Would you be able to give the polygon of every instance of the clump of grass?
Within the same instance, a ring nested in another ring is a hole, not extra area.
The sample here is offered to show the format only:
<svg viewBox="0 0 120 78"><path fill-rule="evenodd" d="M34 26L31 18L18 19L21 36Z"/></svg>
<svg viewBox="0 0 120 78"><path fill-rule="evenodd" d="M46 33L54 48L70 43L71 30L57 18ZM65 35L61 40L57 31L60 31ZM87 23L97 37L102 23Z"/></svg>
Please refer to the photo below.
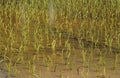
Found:
<svg viewBox="0 0 120 78"><path fill-rule="evenodd" d="M53 53L54 55L56 46L56 40L53 40L51 46L52 44L51 48L52 46Z"/></svg>

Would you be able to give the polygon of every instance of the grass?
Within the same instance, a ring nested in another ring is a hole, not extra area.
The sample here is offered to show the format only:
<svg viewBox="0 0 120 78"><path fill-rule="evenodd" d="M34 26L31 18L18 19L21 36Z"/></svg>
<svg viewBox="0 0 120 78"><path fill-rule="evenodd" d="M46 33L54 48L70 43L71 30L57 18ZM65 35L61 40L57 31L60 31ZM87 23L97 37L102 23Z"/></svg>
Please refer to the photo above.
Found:
<svg viewBox="0 0 120 78"><path fill-rule="evenodd" d="M103 72L104 76L107 69L106 66L109 61L105 61L109 59L109 58L105 56L107 55L112 57L111 62L112 60L113 67L115 70L119 66L119 62L118 58L120 51L120 20L119 22L120 15L120 11L119 7L120 1L118 0L114 1L114 0L79 0L45 0L41 1L33 0L17 1L15 0L9 1L5 0L7 1L1 1L0 4L0 57L1 61L0 62L1 66L5 64L5 69L12 73L18 74L17 72L19 67L16 65L20 64L22 66L28 66L28 70L33 72L32 73L38 78L37 74L37 67L40 67L41 64L44 68L44 64L50 71L53 65L53 71L56 72L59 70L59 66L65 65L69 67L71 71L75 69L76 68L71 60L73 61L74 58L78 59L82 59L82 65L86 67L86 65L89 69L93 64L91 66L91 62L95 62L96 68L99 72L100 65L105 66L103 70ZM89 71L85 72L84 70L80 71L81 68L78 68L77 72L84 78L88 78ZM62 59L62 64L58 61L61 57ZM14 68L13 72L11 71L12 66ZM61 78L63 78L63 74L61 74ZM9 63L5 63L8 61L9 59ZM11 65L15 63L15 65L13 66ZM67 76L68 78L71 76ZM95 60L97 59L98 61Z"/></svg>

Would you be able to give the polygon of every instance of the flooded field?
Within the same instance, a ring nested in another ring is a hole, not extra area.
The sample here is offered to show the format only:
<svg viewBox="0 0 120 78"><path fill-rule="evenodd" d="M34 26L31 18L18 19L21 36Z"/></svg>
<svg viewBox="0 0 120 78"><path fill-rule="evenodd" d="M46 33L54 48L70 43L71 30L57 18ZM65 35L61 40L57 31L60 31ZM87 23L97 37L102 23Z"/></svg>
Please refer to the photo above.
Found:
<svg viewBox="0 0 120 78"><path fill-rule="evenodd" d="M20 1L14 0L10 1L6 0L1 0L0 3L0 60L0 78L119 78L120 74L120 17L120 11L119 7L120 2L118 0L114 1L110 0L111 1L105 0L65 0L42 0L44 1L36 0L30 0Z"/></svg>

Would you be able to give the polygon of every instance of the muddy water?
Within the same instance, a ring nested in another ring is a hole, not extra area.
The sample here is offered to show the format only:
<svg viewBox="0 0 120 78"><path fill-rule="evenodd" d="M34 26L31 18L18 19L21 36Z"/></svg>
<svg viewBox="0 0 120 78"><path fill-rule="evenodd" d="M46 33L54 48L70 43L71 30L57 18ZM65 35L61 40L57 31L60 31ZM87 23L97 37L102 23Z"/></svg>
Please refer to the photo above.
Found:
<svg viewBox="0 0 120 78"><path fill-rule="evenodd" d="M116 57L112 54L107 55L107 54L102 56L103 60L103 63L105 60L105 64L99 62L99 58L98 54L100 53L97 53L98 49L94 50L92 49L85 50L85 52L87 52L86 56L85 54L86 61L84 64L83 59L82 53L84 50L80 49L76 50L77 49L73 50L72 51L70 55L69 62L66 66L66 52L63 53L63 56L60 51L55 54L52 54L52 52L49 52L49 50L46 52L40 53L38 58L40 59L34 62L34 72L32 72L32 68L30 71L27 63L18 63L17 66L17 70L18 70L16 75L12 75L13 73L11 72L11 76L9 78L85 78L83 77L88 78L119 78L120 72L120 63L119 56L116 66L115 70L113 67L114 65L114 57ZM8 77L8 73L5 68L3 69L1 69L0 72L1 72L0 75L1 78L8 78L7 75ZM51 64L47 67L45 60L46 60L45 58L49 56L52 60L53 61L49 63ZM33 58L33 54L27 54L25 55L27 59L26 61ZM120 56L120 54L117 55ZM3 65L4 67L4 64Z"/></svg>

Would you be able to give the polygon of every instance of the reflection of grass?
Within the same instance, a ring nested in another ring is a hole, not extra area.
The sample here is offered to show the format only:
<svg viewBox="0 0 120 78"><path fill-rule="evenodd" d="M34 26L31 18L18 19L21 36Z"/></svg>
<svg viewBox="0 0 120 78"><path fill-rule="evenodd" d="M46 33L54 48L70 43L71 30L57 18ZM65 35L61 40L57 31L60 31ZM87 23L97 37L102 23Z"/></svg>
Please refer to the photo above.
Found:
<svg viewBox="0 0 120 78"><path fill-rule="evenodd" d="M71 63L72 55L72 53L75 53L76 49L85 49L78 54L83 56L77 59L82 59L83 65L88 67L89 69L90 61L95 58L93 57L98 58L99 62L100 65L105 66L106 62L104 58L108 58L105 55L114 53L115 57L114 58L114 68L117 68L118 62L118 58L120 50L120 46L119 21L120 15L119 2L113 1L107 2L96 0L97 1L80 0L76 1L66 0L68 1L62 0L60 1L56 0L52 0L50 5L48 1L49 0L39 1L20 1L16 2L16 0L14 0L10 2L9 1L5 1L5 3L0 3L0 36L0 53L3 60L5 60L10 58L10 62L6 63L6 67L10 73L13 62L15 62L15 69L17 68L17 63L26 64L28 64L29 71L36 73L36 62L40 62L40 59L42 59L44 64L49 68L53 65L54 67L54 73L57 69L58 71L57 66L59 64L55 64L55 60L57 60L60 58L57 58L58 48L61 53L63 59L62 62L64 61L66 65L70 67L70 70L74 68ZM91 59L88 58L89 50L86 49L91 49ZM84 71L81 73L83 77L86 77L84 73ZM99 52L97 51L95 52L93 51L97 49L101 50ZM51 55L51 49L53 53L53 56L49 56ZM99 54L99 56L95 57L96 54ZM96 70L99 70L98 67L96 67ZM28 57L32 57L29 60ZM14 70L15 74L17 70ZM3 61L0 63L4 63ZM42 56L43 54L43 57L39 57ZM61 78L63 77L62 75Z"/></svg>
<svg viewBox="0 0 120 78"><path fill-rule="evenodd" d="M114 58L113 69L116 69L117 68L118 60L118 56L120 55L116 54L115 54Z"/></svg>

